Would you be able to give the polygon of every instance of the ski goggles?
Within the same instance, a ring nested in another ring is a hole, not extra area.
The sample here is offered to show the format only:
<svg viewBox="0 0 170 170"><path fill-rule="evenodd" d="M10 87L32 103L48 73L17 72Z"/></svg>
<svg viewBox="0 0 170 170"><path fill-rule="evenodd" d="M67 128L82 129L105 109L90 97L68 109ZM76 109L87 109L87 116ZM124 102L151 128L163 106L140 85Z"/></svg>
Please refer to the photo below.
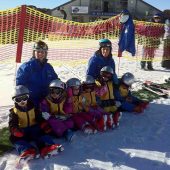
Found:
<svg viewBox="0 0 170 170"><path fill-rule="evenodd" d="M95 84L83 84L83 88L84 90L89 89L92 91L95 89Z"/></svg>
<svg viewBox="0 0 170 170"><path fill-rule="evenodd" d="M101 72L100 75L105 78L112 79L113 75L111 73L105 72Z"/></svg>
<svg viewBox="0 0 170 170"><path fill-rule="evenodd" d="M29 99L29 95L24 95L16 97L12 100L16 103L21 103L23 101L24 102L28 100Z"/></svg>
<svg viewBox="0 0 170 170"><path fill-rule="evenodd" d="M71 90L78 91L80 90L80 86L75 86L71 88L73 89Z"/></svg>
<svg viewBox="0 0 170 170"><path fill-rule="evenodd" d="M50 94L61 94L64 90L60 88L50 88L49 90Z"/></svg>

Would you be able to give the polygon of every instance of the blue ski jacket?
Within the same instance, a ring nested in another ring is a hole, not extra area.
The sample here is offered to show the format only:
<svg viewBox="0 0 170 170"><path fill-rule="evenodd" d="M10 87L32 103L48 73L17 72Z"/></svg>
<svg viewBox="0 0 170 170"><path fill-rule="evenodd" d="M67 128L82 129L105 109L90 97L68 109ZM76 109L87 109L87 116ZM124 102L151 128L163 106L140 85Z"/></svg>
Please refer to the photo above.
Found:
<svg viewBox="0 0 170 170"><path fill-rule="evenodd" d="M113 76L113 82L116 84L118 84L118 80L117 76L115 72L115 63L113 57L112 59L112 54L111 56L106 58L101 55L100 54L96 52L94 55L94 56L91 57L88 63L88 67L87 70L86 75L90 75L95 79L99 78L100 74L100 70L105 66L109 66L112 67L115 74Z"/></svg>
<svg viewBox="0 0 170 170"><path fill-rule="evenodd" d="M122 27L120 35L118 44L119 46L119 50L120 52L127 51L131 53L132 55L133 56L134 56L136 52L135 43L135 29L133 21L130 15L129 18L127 22L122 25Z"/></svg>
<svg viewBox="0 0 170 170"><path fill-rule="evenodd" d="M38 106L41 99L45 97L48 93L48 89L49 83L53 80L58 78L58 76L55 72L53 68L50 64L46 62L43 64L40 63L37 59L33 58L27 62L23 63L19 68L17 72L16 81L16 85L23 85L27 87L29 89L30 93L30 99L32 99L36 107L37 106Z"/></svg>

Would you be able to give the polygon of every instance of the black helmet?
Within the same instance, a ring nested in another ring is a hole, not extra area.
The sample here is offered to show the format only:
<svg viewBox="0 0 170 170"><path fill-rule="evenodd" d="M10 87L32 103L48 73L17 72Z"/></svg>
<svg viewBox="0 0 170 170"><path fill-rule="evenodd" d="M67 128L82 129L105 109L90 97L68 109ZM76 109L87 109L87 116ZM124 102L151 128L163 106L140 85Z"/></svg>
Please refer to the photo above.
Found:
<svg viewBox="0 0 170 170"><path fill-rule="evenodd" d="M36 42L33 47L33 50L36 51L48 51L48 47L46 43L40 40L41 41Z"/></svg>

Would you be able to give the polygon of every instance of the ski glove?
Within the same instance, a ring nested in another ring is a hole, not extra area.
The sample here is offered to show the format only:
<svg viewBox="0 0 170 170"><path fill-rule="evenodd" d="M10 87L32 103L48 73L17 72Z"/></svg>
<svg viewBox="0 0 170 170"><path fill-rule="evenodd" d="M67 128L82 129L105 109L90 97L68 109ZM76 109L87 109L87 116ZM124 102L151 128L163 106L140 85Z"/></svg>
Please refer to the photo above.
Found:
<svg viewBox="0 0 170 170"><path fill-rule="evenodd" d="M115 105L116 107L120 107L121 106L121 102L119 101L115 101Z"/></svg>
<svg viewBox="0 0 170 170"><path fill-rule="evenodd" d="M48 134L49 133L53 130L52 129L48 123L44 121L44 123L43 121L40 125L40 128L46 133Z"/></svg>
<svg viewBox="0 0 170 170"><path fill-rule="evenodd" d="M139 105L138 106L134 106L136 107L132 110L137 113L142 113L144 109Z"/></svg>
<svg viewBox="0 0 170 170"><path fill-rule="evenodd" d="M42 117L46 120L48 120L50 118L50 114L47 112L42 112Z"/></svg>
<svg viewBox="0 0 170 170"><path fill-rule="evenodd" d="M22 129L14 128L12 128L11 131L12 135L16 137L20 137L19 138L24 136L24 133Z"/></svg>

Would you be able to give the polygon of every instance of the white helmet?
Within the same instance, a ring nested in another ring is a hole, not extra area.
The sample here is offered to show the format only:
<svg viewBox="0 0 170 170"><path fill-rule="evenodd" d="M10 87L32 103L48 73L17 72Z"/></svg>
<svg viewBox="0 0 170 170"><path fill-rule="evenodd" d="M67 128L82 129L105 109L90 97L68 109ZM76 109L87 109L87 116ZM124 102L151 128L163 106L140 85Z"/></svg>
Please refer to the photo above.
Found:
<svg viewBox="0 0 170 170"><path fill-rule="evenodd" d="M95 80L91 75L87 75L85 81L82 82L85 84L95 84Z"/></svg>
<svg viewBox="0 0 170 170"><path fill-rule="evenodd" d="M130 86L134 83L135 79L134 75L132 73L128 72L124 74L121 79L124 84L128 86Z"/></svg>
<svg viewBox="0 0 170 170"><path fill-rule="evenodd" d="M122 12L120 14L119 22L123 24L127 22L130 16L129 17L130 14L128 10L126 9L122 10Z"/></svg>
<svg viewBox="0 0 170 170"><path fill-rule="evenodd" d="M77 78L70 78L66 83L67 87L71 87L80 86L81 84L80 80Z"/></svg>
<svg viewBox="0 0 170 170"><path fill-rule="evenodd" d="M107 66L103 67L100 71L101 72L107 72L113 74L114 74L113 68L109 66Z"/></svg>
<svg viewBox="0 0 170 170"><path fill-rule="evenodd" d="M22 85L19 85L15 87L12 95L12 99L14 99L16 97L21 96L27 94L29 94L29 92L28 88Z"/></svg>
<svg viewBox="0 0 170 170"><path fill-rule="evenodd" d="M58 88L65 89L65 83L58 79L56 79L52 81L51 82L49 86L49 88Z"/></svg>

